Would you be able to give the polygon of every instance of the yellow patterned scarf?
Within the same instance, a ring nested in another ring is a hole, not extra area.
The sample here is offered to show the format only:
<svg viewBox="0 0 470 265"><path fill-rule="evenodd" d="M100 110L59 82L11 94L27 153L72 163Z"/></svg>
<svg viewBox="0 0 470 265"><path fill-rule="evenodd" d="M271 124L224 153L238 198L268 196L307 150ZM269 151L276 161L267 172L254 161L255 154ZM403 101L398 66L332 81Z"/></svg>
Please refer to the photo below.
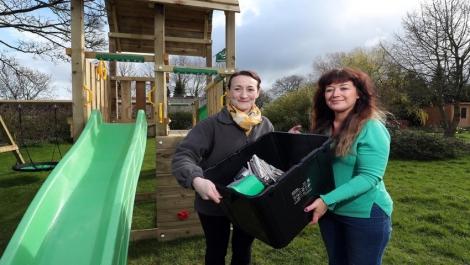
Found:
<svg viewBox="0 0 470 265"><path fill-rule="evenodd" d="M262 121L261 114L261 112L258 107L254 106L253 106L248 114L234 107L230 101L229 101L226 106L233 119L239 126L245 130L247 136L249 135L253 127L258 124Z"/></svg>

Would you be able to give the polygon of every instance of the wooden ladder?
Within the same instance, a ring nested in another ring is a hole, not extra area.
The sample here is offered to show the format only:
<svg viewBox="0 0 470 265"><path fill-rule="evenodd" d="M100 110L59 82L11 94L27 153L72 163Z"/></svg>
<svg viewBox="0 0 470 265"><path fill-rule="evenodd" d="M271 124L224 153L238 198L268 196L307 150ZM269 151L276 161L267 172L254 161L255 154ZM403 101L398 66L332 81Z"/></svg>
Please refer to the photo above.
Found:
<svg viewBox="0 0 470 265"><path fill-rule="evenodd" d="M0 122L1 124L0 129L2 132L7 138L10 144L11 145L4 146L0 146L0 153L2 153L10 151L13 153L17 160L19 164L25 164L25 162L19 150L19 148L14 141L13 138L9 132L7 127L0 114Z"/></svg>

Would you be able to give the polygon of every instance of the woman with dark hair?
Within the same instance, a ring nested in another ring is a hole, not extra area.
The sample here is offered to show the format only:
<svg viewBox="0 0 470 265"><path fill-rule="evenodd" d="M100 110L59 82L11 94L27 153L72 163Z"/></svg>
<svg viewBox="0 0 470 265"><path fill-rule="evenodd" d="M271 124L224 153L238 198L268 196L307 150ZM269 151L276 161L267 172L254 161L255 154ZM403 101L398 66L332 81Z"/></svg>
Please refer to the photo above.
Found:
<svg viewBox="0 0 470 265"><path fill-rule="evenodd" d="M329 135L332 139L332 158L335 183L335 189L327 194L323 194L304 210L313 212L313 218L309 224L319 223L320 229L328 254L329 264L359 264L363 265L372 264L381 264L383 255L391 236L391 216L393 208L393 202L385 187L383 178L388 161L390 146L390 136L384 124L387 112L380 107L373 83L368 75L360 71L346 68L336 68L324 72L318 81L317 89L313 97L313 104L311 120L311 133ZM300 126L296 126L288 132L299 133Z"/></svg>
<svg viewBox="0 0 470 265"><path fill-rule="evenodd" d="M274 131L273 126L269 120L261 115L259 108L255 104L255 100L259 97L261 80L255 72L249 71L240 71L233 74L229 79L227 87L227 104L220 112L204 118L192 128L184 139L178 146L172 159L172 174L182 187L196 190L194 207L198 213L204 232L206 243L205 264L214 265L224 264L228 246L231 228L230 222L217 204L220 202L221 197L212 181L204 178L203 171L213 166L218 162L266 133ZM251 264L251 249L254 238L237 227L233 225L232 244L232 257L231 264Z"/></svg>

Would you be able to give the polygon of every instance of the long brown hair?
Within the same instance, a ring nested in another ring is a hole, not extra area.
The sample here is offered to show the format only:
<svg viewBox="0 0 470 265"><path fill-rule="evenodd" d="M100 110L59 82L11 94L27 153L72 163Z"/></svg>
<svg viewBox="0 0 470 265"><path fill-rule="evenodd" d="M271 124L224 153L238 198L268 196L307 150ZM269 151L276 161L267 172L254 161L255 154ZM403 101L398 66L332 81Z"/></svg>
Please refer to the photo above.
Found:
<svg viewBox="0 0 470 265"><path fill-rule="evenodd" d="M351 81L356 88L359 97L356 102L353 108L344 120L339 128L334 128L337 133L332 137L335 144L333 150L336 156L344 156L351 152L351 147L354 142L361 131L365 123L373 117L384 123L386 119L386 112L380 107L380 103L375 92L375 87L371 79L368 75L361 71L349 68L334 68L324 72L318 81L316 91L313 97L313 105L311 119L311 133L320 134L326 133L333 125L335 114L328 106L325 99L325 91L327 86L333 84Z"/></svg>

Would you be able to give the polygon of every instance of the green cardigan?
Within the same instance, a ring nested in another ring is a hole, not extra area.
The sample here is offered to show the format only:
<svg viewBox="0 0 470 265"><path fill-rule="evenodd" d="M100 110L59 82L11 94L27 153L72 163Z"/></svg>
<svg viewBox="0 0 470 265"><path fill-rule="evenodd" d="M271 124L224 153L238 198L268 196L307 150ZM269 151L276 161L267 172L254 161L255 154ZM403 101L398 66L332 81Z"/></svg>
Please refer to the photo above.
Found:
<svg viewBox="0 0 470 265"><path fill-rule="evenodd" d="M369 218L373 203L375 203L390 217L393 209L393 202L384 185L383 178L388 160L390 148L390 136L388 131L382 123L374 118L365 123L363 128L353 145L351 154L341 157L333 157L333 169L336 188L329 193L320 196L328 206L330 211L336 214L350 217Z"/></svg>

